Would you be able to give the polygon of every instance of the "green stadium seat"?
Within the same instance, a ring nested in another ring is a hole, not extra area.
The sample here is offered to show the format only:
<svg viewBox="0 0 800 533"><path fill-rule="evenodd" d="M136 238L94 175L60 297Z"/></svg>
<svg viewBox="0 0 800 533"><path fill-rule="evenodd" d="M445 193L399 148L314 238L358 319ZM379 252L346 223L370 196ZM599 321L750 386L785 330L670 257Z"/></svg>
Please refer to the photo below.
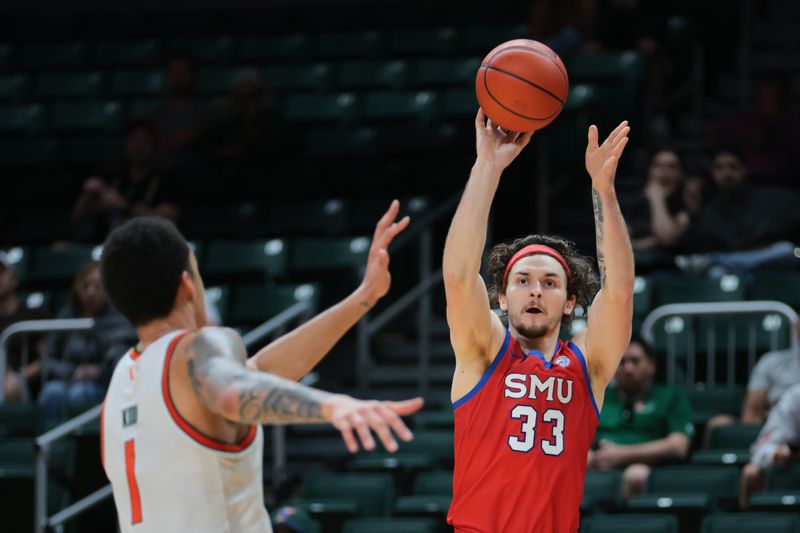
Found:
<svg viewBox="0 0 800 533"><path fill-rule="evenodd" d="M675 516L665 516L641 514L626 514L622 515L597 515L586 518L581 525L580 533L678 533L678 522Z"/></svg>
<svg viewBox="0 0 800 533"><path fill-rule="evenodd" d="M387 453L375 452L355 459L350 462L349 468L355 471L393 472L402 470L407 471L418 471L431 470L435 465L432 457L426 454L397 452L391 454Z"/></svg>
<svg viewBox="0 0 800 533"><path fill-rule="evenodd" d="M43 312L48 315L52 315L59 310L55 308L53 293L49 291L18 291L17 293L19 297L24 303L26 308Z"/></svg>
<svg viewBox="0 0 800 533"><path fill-rule="evenodd" d="M767 475L767 488L770 490L796 490L800 485L800 464L794 463L782 468L774 468L770 470Z"/></svg>
<svg viewBox="0 0 800 533"><path fill-rule="evenodd" d="M37 104L5 104L0 106L0 132L9 133L29 132L41 129L44 122L45 112L44 106Z"/></svg>
<svg viewBox="0 0 800 533"><path fill-rule="evenodd" d="M800 492L796 490L792 492L788 491L770 491L753 494L750 499L750 510L762 512L785 512L800 513Z"/></svg>
<svg viewBox="0 0 800 533"><path fill-rule="evenodd" d="M760 531L772 533L800 533L800 516L793 514L754 513L747 513L713 514L706 517L702 526L701 533L751 533L755 531Z"/></svg>
<svg viewBox="0 0 800 533"><path fill-rule="evenodd" d="M422 426L428 429L444 429L448 428L452 429L454 425L454 414L452 408L450 407L439 411L429 412L424 412L421 421Z"/></svg>
<svg viewBox="0 0 800 533"><path fill-rule="evenodd" d="M387 516L391 513L394 496L394 488L392 476L383 474L321 474L307 476L303 481L302 497L306 500L312 500L316 499L352 501L357 503L359 517L367 518Z"/></svg>
<svg viewBox="0 0 800 533"><path fill-rule="evenodd" d="M428 56L445 54L455 51L457 47L457 31L452 28L447 27L443 28L423 29L400 29L392 31L388 38L388 50L392 56Z"/></svg>
<svg viewBox="0 0 800 533"><path fill-rule="evenodd" d="M372 127L341 127L332 127L314 128L306 135L305 144L305 149L311 156L330 157L341 157L354 156L365 157L371 154L377 149L378 139L377 130Z"/></svg>
<svg viewBox="0 0 800 533"><path fill-rule="evenodd" d="M333 198L324 200L302 201L285 201L273 204L265 209L266 214L260 222L259 231L269 234L279 234L295 236L307 235L316 236L332 236L339 235L345 232L346 217L348 212L348 203L338 198Z"/></svg>
<svg viewBox="0 0 800 533"><path fill-rule="evenodd" d="M341 533L437 533L439 529L436 521L431 519L391 518L384 519L370 519L348 520L344 525Z"/></svg>
<svg viewBox="0 0 800 533"><path fill-rule="evenodd" d="M691 463L701 465L733 465L742 466L748 463L751 455L749 449L745 448L727 448L716 450L706 450L693 452L691 456Z"/></svg>
<svg viewBox="0 0 800 533"><path fill-rule="evenodd" d="M800 274L792 272L778 272L754 271L750 290L749 299L754 300L773 300L785 303L796 309L800 307Z"/></svg>
<svg viewBox="0 0 800 533"><path fill-rule="evenodd" d="M112 76L111 87L112 95L117 96L161 95L165 92L164 73L160 70L123 70L114 72Z"/></svg>
<svg viewBox="0 0 800 533"><path fill-rule="evenodd" d="M354 500L334 500L315 498L313 499L297 499L292 501L291 505L296 507L305 511L315 520L321 524L322 533L335 532L341 531L344 523L348 520L356 518L359 514L359 504Z"/></svg>
<svg viewBox="0 0 800 533"><path fill-rule="evenodd" d="M223 324L227 323L230 295L230 289L225 286L210 286L206 288L206 297L208 301L216 307L220 314L220 318Z"/></svg>
<svg viewBox="0 0 800 533"><path fill-rule="evenodd" d="M231 90L236 76L242 69L235 67L218 67L216 68L205 68L199 72L197 87L199 92L206 95L225 94Z"/></svg>
<svg viewBox="0 0 800 533"><path fill-rule="evenodd" d="M655 288L655 306L659 306L674 303L703 302L738 301L745 298L745 285L741 279L733 275L727 275L717 279L683 278L666 278L657 282Z"/></svg>
<svg viewBox="0 0 800 533"><path fill-rule="evenodd" d="M298 64L276 65L264 68L263 72L266 85L276 92L313 91L322 91L328 86L332 70L330 65L323 63L313 63L311 64Z"/></svg>
<svg viewBox="0 0 800 533"><path fill-rule="evenodd" d="M74 73L45 73L38 76L36 87L37 96L48 98L71 98L78 97L83 98L100 96L103 89L104 78L102 72L94 71L96 72Z"/></svg>
<svg viewBox="0 0 800 533"><path fill-rule="evenodd" d="M428 91L406 92L387 92L368 92L364 98L362 113L363 118L369 120L396 119L416 119L420 121L429 121L434 113L437 101L437 97L435 93Z"/></svg>
<svg viewBox="0 0 800 533"><path fill-rule="evenodd" d="M702 523L703 518L713 507L712 499L706 494L689 494L669 493L671 494L642 495L631 497L627 502L627 508L630 512L641 513L668 514L678 518L680 531L697 531Z"/></svg>
<svg viewBox="0 0 800 533"><path fill-rule="evenodd" d="M24 66L32 68L51 67L81 67L86 65L88 56L86 44L79 42L53 42L51 43L31 43L24 46L22 50L21 60Z"/></svg>
<svg viewBox="0 0 800 533"><path fill-rule="evenodd" d="M459 51L465 51L478 54L482 57L486 55L500 43L514 39L527 38L529 30L526 25L512 25L492 26L487 24L475 27L465 27L459 29L458 44Z"/></svg>
<svg viewBox="0 0 800 533"><path fill-rule="evenodd" d="M476 98L474 88L468 89L450 89L445 91L442 98L443 102L442 107L442 112L446 117L457 116L463 117L470 116L475 116L478 108L478 103Z"/></svg>
<svg viewBox="0 0 800 533"><path fill-rule="evenodd" d="M590 80L619 77L641 78L644 74L645 64L643 55L634 51L625 51L621 52L593 52L576 54L568 60L566 66L572 80Z"/></svg>
<svg viewBox="0 0 800 533"><path fill-rule="evenodd" d="M309 284L303 285L288 285L274 286L252 285L241 285L234 288L232 292L228 320L231 324L242 325L257 325L269 319L298 302L309 300L312 304L312 308L316 306L319 290L317 286Z"/></svg>
<svg viewBox="0 0 800 533"><path fill-rule="evenodd" d="M741 424L733 424L726 426L719 426L712 429L710 435L708 448L712 450L731 448L748 449L755 442L761 429L761 425Z"/></svg>
<svg viewBox="0 0 800 533"><path fill-rule="evenodd" d="M0 160L4 166L36 166L54 162L60 158L61 154L61 146L57 140L53 139L18 139L4 139L0 140ZM0 117L0 130L2 130L2 120Z"/></svg>
<svg viewBox="0 0 800 533"><path fill-rule="evenodd" d="M295 59L299 58L305 55L309 47L309 40L307 35L303 34L289 34L285 35L275 35L253 36L243 38L240 43L240 49L241 57L245 60L259 60L274 59L278 60Z"/></svg>
<svg viewBox="0 0 800 533"><path fill-rule="evenodd" d="M32 253L29 247L18 246L14 246L9 248L3 248L0 252L4 257L6 261L13 269L18 281L24 282L27 271L31 258Z"/></svg>
<svg viewBox="0 0 800 533"><path fill-rule="evenodd" d="M28 84L29 84L28 76L21 74L0 74L0 100L11 100L24 97L27 93Z"/></svg>
<svg viewBox="0 0 800 533"><path fill-rule="evenodd" d="M713 503L723 500L728 501L737 498L739 487L739 470L732 466L701 467L695 466L658 467L652 471L648 483L647 495L670 497L685 494L694 494L707 495Z"/></svg>
<svg viewBox="0 0 800 533"><path fill-rule="evenodd" d="M621 472L616 470L606 471L587 470L585 474L584 483L584 493L585 507L609 510L616 508L621 504Z"/></svg>
<svg viewBox="0 0 800 533"><path fill-rule="evenodd" d="M355 114L356 95L352 93L338 93L336 94L303 94L291 95L286 99L285 112L286 118L293 122L339 122L346 123L351 122Z"/></svg>
<svg viewBox="0 0 800 533"><path fill-rule="evenodd" d="M291 255L290 268L294 272L347 269L351 269L358 274L365 266L371 240L367 237L355 237L353 238L305 239L298 239L293 243Z"/></svg>
<svg viewBox="0 0 800 533"><path fill-rule="evenodd" d="M34 436L37 427L39 414L38 406L34 403L4 403L0 405L0 440L10 437L30 437Z"/></svg>
<svg viewBox="0 0 800 533"><path fill-rule="evenodd" d="M383 35L378 31L372 30L352 31L344 33L324 33L317 36L313 41L313 57L334 58L360 58L372 56L379 54L381 50Z"/></svg>
<svg viewBox="0 0 800 533"><path fill-rule="evenodd" d="M475 77L481 62L480 58L472 57L471 58L455 59L428 58L422 59L415 63L413 69L413 78L416 84L423 87L436 86L450 86L469 87L474 90Z"/></svg>
<svg viewBox="0 0 800 533"><path fill-rule="evenodd" d="M644 317L652 310L653 284L648 278L640 276L636 276L634 286L634 315L640 317Z"/></svg>
<svg viewBox="0 0 800 533"><path fill-rule="evenodd" d="M211 241L207 245L203 262L202 271L207 276L238 276L250 274L257 274L266 279L273 279L280 276L284 273L287 263L289 243L281 239L274 239L270 240L238 241Z"/></svg>
<svg viewBox="0 0 800 533"><path fill-rule="evenodd" d="M147 65L160 66L162 59L162 50L159 41L154 39L138 39L134 40L111 41L98 43L95 47L94 62L99 65L106 67L127 66L143 66Z"/></svg>
<svg viewBox="0 0 800 533"><path fill-rule="evenodd" d="M40 246L34 250L32 263L26 275L26 280L40 282L63 282L70 283L81 268L89 262L96 259L93 255L93 246L74 245L63 249L55 249L48 246Z"/></svg>
<svg viewBox="0 0 800 533"><path fill-rule="evenodd" d="M725 387L709 387L693 385L686 386L686 393L691 404L695 423L704 423L711 417L717 414L727 414L735 416L739 415L743 402L745 391L743 386Z"/></svg>
<svg viewBox="0 0 800 533"><path fill-rule="evenodd" d="M452 502L452 496L430 495L415 496L400 496L395 503L394 516L420 517L429 517L436 520L439 523L444 523L450 506Z"/></svg>
<svg viewBox="0 0 800 533"><path fill-rule="evenodd" d="M394 60L393 61L353 62L345 62L340 64L336 70L335 83L336 87L343 90L354 89L366 89L379 88L396 89L404 87L407 81L408 73L408 63L404 61Z"/></svg>
<svg viewBox="0 0 800 533"><path fill-rule="evenodd" d="M70 103L60 103L55 105L53 110L52 125L53 129L61 131L72 130L114 130L120 128L122 121L122 108L119 102L113 101L94 101L92 102Z"/></svg>
<svg viewBox="0 0 800 533"><path fill-rule="evenodd" d="M213 63L225 63L234 58L235 41L229 37L219 37L207 39L176 39L170 43L170 49L174 51L186 53L195 61L202 64Z"/></svg>
<svg viewBox="0 0 800 533"><path fill-rule="evenodd" d="M418 474L414 481L413 494L419 496L433 495L434 496L448 496L452 497L453 487L453 471L433 471Z"/></svg>

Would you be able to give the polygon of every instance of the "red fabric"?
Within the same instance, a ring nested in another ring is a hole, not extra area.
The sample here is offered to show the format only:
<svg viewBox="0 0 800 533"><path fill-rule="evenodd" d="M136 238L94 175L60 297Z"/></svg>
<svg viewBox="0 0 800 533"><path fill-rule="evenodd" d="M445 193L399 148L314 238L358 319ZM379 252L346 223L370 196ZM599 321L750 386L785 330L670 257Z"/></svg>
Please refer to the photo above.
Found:
<svg viewBox="0 0 800 533"><path fill-rule="evenodd" d="M598 416L582 355L575 344L559 342L550 364L545 363L536 351L526 356L517 342L507 333L506 341L482 380L469 394L455 403L455 462L453 500L446 521L458 531L473 533L575 533L579 527L579 514L587 456L598 422ZM562 434L561 440L557 434L560 426Z"/></svg>

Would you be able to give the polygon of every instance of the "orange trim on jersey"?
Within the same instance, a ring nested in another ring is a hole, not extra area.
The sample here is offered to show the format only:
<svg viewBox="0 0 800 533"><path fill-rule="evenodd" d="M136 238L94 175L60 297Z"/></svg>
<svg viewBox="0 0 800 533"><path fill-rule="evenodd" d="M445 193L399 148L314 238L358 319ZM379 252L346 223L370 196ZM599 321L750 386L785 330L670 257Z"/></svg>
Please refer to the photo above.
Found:
<svg viewBox="0 0 800 533"><path fill-rule="evenodd" d="M256 436L257 432L257 425L251 425L250 429L243 439L238 443L232 444L207 436L201 432L185 419L184 419L175 406L171 396L169 381L169 374L170 364L176 344L188 332L184 332L177 335L171 342L167 350L162 377L162 393L168 410L173 420L187 435L200 444L217 451L228 452L240 452L244 450L252 443Z"/></svg>
<svg viewBox="0 0 800 533"><path fill-rule="evenodd" d="M130 351L130 355L133 360L136 361L141 355L142 354L138 352L135 347L132 347Z"/></svg>
<svg viewBox="0 0 800 533"><path fill-rule="evenodd" d="M100 446L101 464L105 472L104 447L104 418L105 398L101 406L100 417L100 423L99 421L100 429Z"/></svg>
<svg viewBox="0 0 800 533"><path fill-rule="evenodd" d="M124 442L125 451L126 474L130 496L131 504L131 520L133 525L142 522L142 513L140 493L137 481L135 477L135 448L134 439Z"/></svg>

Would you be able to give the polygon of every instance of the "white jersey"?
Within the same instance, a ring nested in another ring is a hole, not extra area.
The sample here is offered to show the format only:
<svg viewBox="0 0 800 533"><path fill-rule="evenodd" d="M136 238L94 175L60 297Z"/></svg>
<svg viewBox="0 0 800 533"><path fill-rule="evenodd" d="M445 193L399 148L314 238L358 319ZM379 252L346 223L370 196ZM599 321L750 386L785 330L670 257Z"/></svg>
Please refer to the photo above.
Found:
<svg viewBox="0 0 800 533"><path fill-rule="evenodd" d="M263 434L260 425L254 425L239 444L228 444L204 435L183 419L173 404L169 389L168 370L174 347L185 332L176 331L161 337L140 354L131 349L117 364L104 403L101 419L101 453L106 474L111 481L121 532L142 533L188 532L199 533L245 532L268 533L272 531L263 500L262 470Z"/></svg>

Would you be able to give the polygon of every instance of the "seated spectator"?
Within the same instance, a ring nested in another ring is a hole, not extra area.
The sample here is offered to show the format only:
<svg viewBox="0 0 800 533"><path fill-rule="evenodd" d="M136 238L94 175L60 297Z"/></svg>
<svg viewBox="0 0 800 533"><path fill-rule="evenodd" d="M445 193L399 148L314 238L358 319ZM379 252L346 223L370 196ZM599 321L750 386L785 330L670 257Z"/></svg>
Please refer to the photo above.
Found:
<svg viewBox="0 0 800 533"><path fill-rule="evenodd" d="M623 357L615 376L615 382L607 388L596 436L597 445L588 455L588 467L600 470L624 467L622 492L625 499L643 492L649 475L651 466L684 460L688 453L693 432L691 407L684 391L677 387L653 384L656 367L655 360L642 338L634 337Z"/></svg>
<svg viewBox="0 0 800 533"><path fill-rule="evenodd" d="M780 401L770 413L765 424L752 448L751 461L742 469L740 500L740 506L747 509L752 493L764 490L765 473L771 469L785 466L788 462L800 459L798 452L800 445L800 383L787 390Z"/></svg>
<svg viewBox="0 0 800 533"><path fill-rule="evenodd" d="M691 221L681 240L683 249L701 255L680 259L679 266L687 266L696 270L707 268L712 276L727 273L744 273L761 267L784 268L796 268L798 263L795 253L795 244L800 238L800 204L797 196L785 190L751 184L748 180L748 170L743 157L736 148L728 147L719 150L713 157L710 175L717 192L708 201L704 201L699 213Z"/></svg>
<svg viewBox="0 0 800 533"><path fill-rule="evenodd" d="M701 185L697 177L685 181L683 163L680 156L674 149L663 148L654 152L650 160L646 184L643 190L641 200L638 204L630 206L628 217L633 247L637 255L637 264L645 263L647 268L664 267L674 268L674 252L679 241L689 224L690 216L699 211L702 200Z"/></svg>
<svg viewBox="0 0 800 533"><path fill-rule="evenodd" d="M779 402L786 391L796 384L800 383L800 353L790 349L765 353L758 361L751 373L747 387L747 391L740 419L740 423L760 425L764 423L771 410ZM734 417L722 414L716 415L709 420L706 427L706 444L710 436L711 429L735 423Z"/></svg>
<svg viewBox="0 0 800 533"><path fill-rule="evenodd" d="M205 159L204 155L206 137L212 116L210 107L204 102L195 98L196 66L193 60L187 55L178 53L172 56L167 63L165 75L168 94L167 101L156 108L149 114L150 119L157 124L161 137L161 160L166 168L179 174L191 173L195 174L203 170Z"/></svg>
<svg viewBox="0 0 800 533"><path fill-rule="evenodd" d="M235 77L230 91L218 112L213 130L215 153L224 166L228 174L253 173L255 165L267 161L270 155L278 152L277 145L282 137L282 118L275 105L275 101L257 70L248 68L239 71Z"/></svg>
<svg viewBox="0 0 800 533"><path fill-rule="evenodd" d="M102 401L116 359L124 354L127 348L136 342L136 334L130 323L110 306L103 288L98 264L93 262L83 267L74 281L69 304L59 313L58 318L94 318L95 324L91 330L53 333L48 337L43 356L44 364L43 373L46 380L38 399L46 421L60 418L69 404L77 405Z"/></svg>
<svg viewBox="0 0 800 533"><path fill-rule="evenodd" d="M73 208L73 219L76 225L76 238L83 242L100 242L112 230L130 217L149 215L160 216L175 222L179 215L176 187L156 162L159 139L157 127L151 122L139 120L128 125L125 145L126 165L121 172L110 175L105 179L93 177L86 180L81 194Z"/></svg>
<svg viewBox="0 0 800 533"><path fill-rule="evenodd" d="M776 72L766 72L757 76L753 90L752 101L748 109L738 110L723 115L713 127L708 142L709 148L715 149L728 144L741 146L748 163L750 172L756 182L777 182L796 187L796 174L800 158L800 113L790 108L789 81L785 74Z"/></svg>
<svg viewBox="0 0 800 533"><path fill-rule="evenodd" d="M44 339L43 335L36 335L27 336L18 335L10 339L7 345L7 355L4 379L4 400L11 402L28 401L38 387L41 367L40 355ZM5 254L0 251L0 333L4 332L8 326L20 321L44 319L48 317L43 310L29 308L23 300L18 296L16 291L18 283L16 275Z"/></svg>
<svg viewBox="0 0 800 533"><path fill-rule="evenodd" d="M309 514L303 510L292 506L285 506L276 510L273 514L273 519L274 533L320 533L321 529L319 524L309 516Z"/></svg>

